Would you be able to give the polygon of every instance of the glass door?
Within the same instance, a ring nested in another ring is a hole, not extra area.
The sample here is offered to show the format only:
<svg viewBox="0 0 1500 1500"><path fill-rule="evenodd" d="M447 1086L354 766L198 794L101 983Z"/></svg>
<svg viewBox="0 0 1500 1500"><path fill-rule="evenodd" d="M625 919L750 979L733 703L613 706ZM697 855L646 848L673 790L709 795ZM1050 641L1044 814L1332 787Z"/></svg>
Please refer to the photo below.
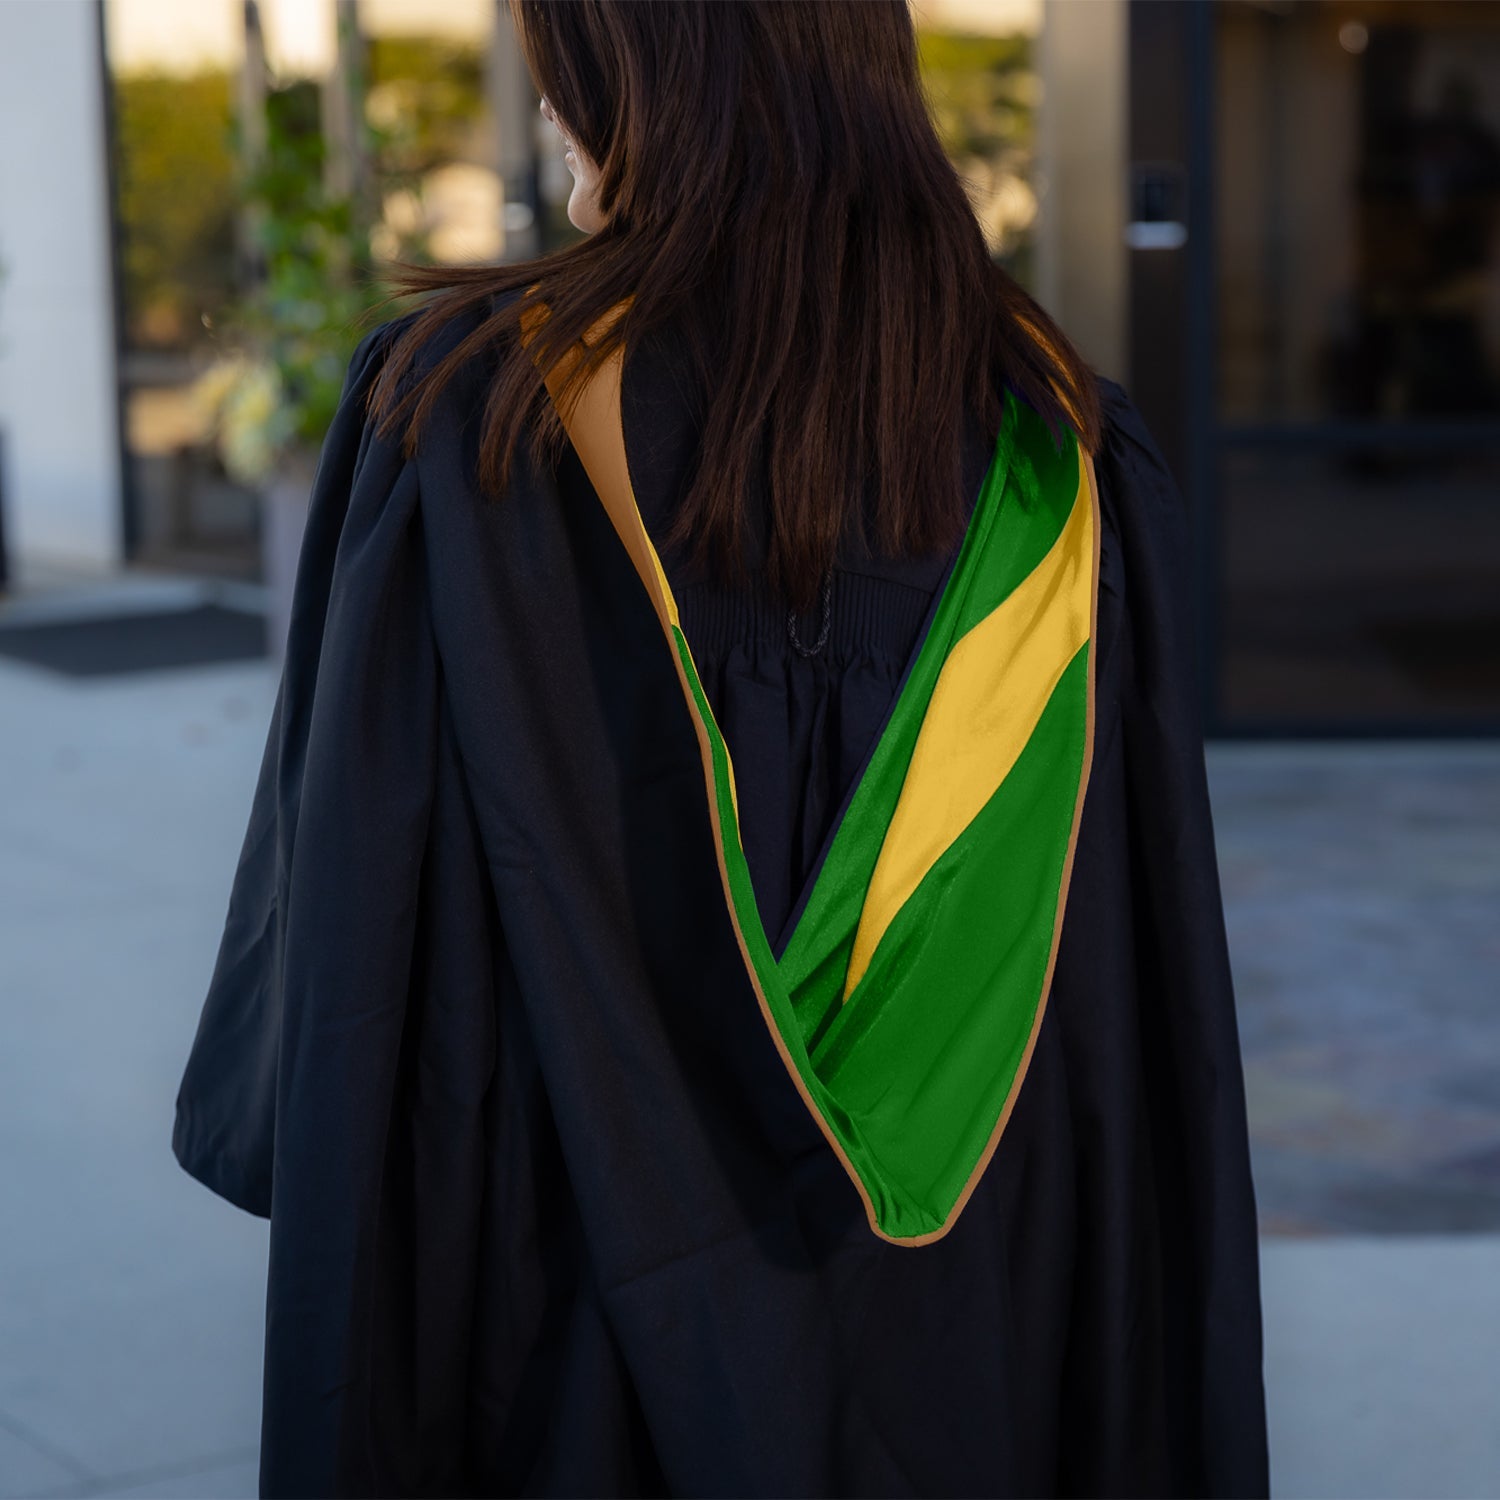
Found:
<svg viewBox="0 0 1500 1500"><path fill-rule="evenodd" d="M1213 210L1212 375L1215 395L1209 461L1215 721L1228 732L1476 733L1500 729L1500 4L1442 0L1219 0L1212 9Z"/></svg>

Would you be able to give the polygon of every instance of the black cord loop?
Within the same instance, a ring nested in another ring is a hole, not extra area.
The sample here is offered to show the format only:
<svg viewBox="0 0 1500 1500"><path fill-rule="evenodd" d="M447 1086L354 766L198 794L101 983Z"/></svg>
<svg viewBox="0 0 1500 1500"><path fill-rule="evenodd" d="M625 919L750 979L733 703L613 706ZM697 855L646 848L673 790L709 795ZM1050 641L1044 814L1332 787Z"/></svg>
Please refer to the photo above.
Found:
<svg viewBox="0 0 1500 1500"><path fill-rule="evenodd" d="M822 591L822 625L815 644L810 647L804 646L797 633L795 611L789 610L787 616L787 631L793 645L803 657L810 657L818 654L826 643L831 625L831 597L832 567L825 576Z"/></svg>

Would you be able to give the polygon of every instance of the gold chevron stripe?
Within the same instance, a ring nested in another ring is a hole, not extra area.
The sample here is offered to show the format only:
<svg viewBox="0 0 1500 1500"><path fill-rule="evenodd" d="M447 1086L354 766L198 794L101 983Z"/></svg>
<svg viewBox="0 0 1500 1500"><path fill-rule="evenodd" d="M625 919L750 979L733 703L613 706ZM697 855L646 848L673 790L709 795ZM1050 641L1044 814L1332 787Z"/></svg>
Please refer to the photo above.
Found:
<svg viewBox="0 0 1500 1500"><path fill-rule="evenodd" d="M948 656L936 682L893 817L881 847L856 933L842 995L846 1002L864 974L884 933L934 863L962 834L1005 779L1028 742L1061 674L1090 636L1093 586L1093 506L1080 448L1079 483L1067 522L1043 560L999 606L962 636Z"/></svg>

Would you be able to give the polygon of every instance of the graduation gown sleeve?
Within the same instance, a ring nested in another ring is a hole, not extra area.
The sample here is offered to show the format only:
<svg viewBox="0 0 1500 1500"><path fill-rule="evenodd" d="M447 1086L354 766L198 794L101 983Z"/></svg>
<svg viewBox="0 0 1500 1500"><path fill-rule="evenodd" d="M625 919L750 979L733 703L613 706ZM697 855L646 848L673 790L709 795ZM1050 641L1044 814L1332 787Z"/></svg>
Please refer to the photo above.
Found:
<svg viewBox="0 0 1500 1500"><path fill-rule="evenodd" d="M408 1462L459 1462L463 1398L451 1384L460 1371L484 1153L479 1107L494 1064L493 962L500 951L471 808L455 748L430 617L417 468L365 424L364 400L397 324L385 324L359 344L318 466L296 581L286 659L215 967L179 1092L172 1145L182 1167L228 1201L271 1220L261 1478L262 1494L381 1492L371 1466L388 1443L405 1487L421 1481ZM369 1300L391 1287L415 1288L416 1303L379 1318ZM368 1427L381 1400L401 1405L376 1432ZM377 1327L407 1346L374 1348ZM409 1422L421 1422L427 1446L415 1442Z"/></svg>
<svg viewBox="0 0 1500 1500"><path fill-rule="evenodd" d="M229 1201L258 1216L270 1216L279 1056L282 1034L289 897L311 749L314 799L328 776L329 739L341 730L328 693L344 691L340 671L319 669L326 640L332 659L351 644L339 626L359 585L360 540L342 541L346 519L368 520L357 500L391 485L393 476L387 455L370 471L363 404L394 325L386 324L364 337L350 361L339 406L319 457L298 568L285 657L215 966L176 1103L172 1148L184 1170ZM416 671L419 692L430 692L430 665L408 658L403 664ZM408 594L391 599L391 606L421 613L408 581ZM357 768L350 767L343 793L357 796ZM400 523L394 508L385 526Z"/></svg>
<svg viewBox="0 0 1500 1500"><path fill-rule="evenodd" d="M1118 383L1103 381L1106 433L1098 463L1105 522L1100 604L1099 735L1054 994L1053 1063L1028 1082L1039 1117L1055 1089L1066 1099L1077 1229L1061 1390L1061 1416L1060 1479L1064 1490L1264 1496L1268 1487L1256 1220L1239 1041L1199 716L1187 511L1182 494L1136 407Z"/></svg>
<svg viewBox="0 0 1500 1500"><path fill-rule="evenodd" d="M1179 1455L1196 1451L1200 1469L1183 1476L1201 1494L1265 1494L1268 1488L1256 1215L1239 1036L1200 723L1186 504L1166 464L1133 402L1109 400L1116 482L1137 513L1119 528L1128 623L1121 666L1120 734L1131 846L1137 851L1130 888L1141 938L1138 976L1145 1083L1153 1125L1153 1173L1163 1192L1162 1253L1168 1335L1179 1342L1184 1368L1166 1393L1174 1408Z"/></svg>

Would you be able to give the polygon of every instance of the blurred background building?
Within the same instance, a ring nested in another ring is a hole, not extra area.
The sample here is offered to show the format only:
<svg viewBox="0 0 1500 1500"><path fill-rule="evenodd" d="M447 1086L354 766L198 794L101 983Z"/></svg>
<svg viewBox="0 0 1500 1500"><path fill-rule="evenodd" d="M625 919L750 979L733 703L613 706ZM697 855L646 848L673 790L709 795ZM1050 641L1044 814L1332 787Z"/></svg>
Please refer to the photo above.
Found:
<svg viewBox="0 0 1500 1500"><path fill-rule="evenodd" d="M923 65L942 132L997 254L1061 320L1096 365L1131 391L1194 505L1208 720L1218 733L1495 733L1500 714L1500 6L1468 0L928 0L919 6ZM209 443L191 385L221 352L223 312L255 270L238 154L263 134L268 95L328 143L327 174L360 173L379 201L371 251L467 262L528 255L569 241L568 178L496 0L25 0L0 7L0 82L8 118L0 143L0 480L13 585L127 568L256 581L266 570L260 488L229 478ZM359 75L365 145L340 118Z"/></svg>

